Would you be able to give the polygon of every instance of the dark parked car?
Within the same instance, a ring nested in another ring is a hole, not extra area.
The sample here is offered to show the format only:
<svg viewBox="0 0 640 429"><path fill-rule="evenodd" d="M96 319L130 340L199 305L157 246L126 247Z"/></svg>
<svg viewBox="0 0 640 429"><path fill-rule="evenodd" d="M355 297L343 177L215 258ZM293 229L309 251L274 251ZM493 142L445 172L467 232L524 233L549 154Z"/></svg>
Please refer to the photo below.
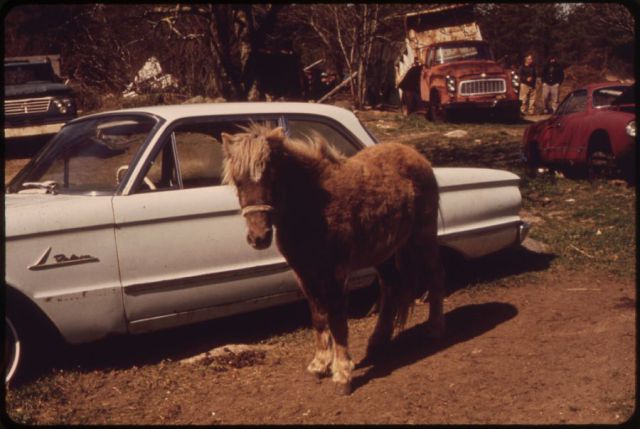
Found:
<svg viewBox="0 0 640 429"><path fill-rule="evenodd" d="M77 116L76 103L71 88L64 83L58 74L59 67L57 54L50 56L38 56L14 58L5 58L4 63L4 124L5 138L24 137L57 133L65 123Z"/></svg>
<svg viewBox="0 0 640 429"><path fill-rule="evenodd" d="M547 119L531 125L526 129L523 136L522 155L530 174L534 175L539 167L544 166L560 170L571 176L586 176L591 178L620 169L628 180L635 180L636 112L635 85L625 85L611 82L588 85L578 89L567 95L553 115Z"/></svg>

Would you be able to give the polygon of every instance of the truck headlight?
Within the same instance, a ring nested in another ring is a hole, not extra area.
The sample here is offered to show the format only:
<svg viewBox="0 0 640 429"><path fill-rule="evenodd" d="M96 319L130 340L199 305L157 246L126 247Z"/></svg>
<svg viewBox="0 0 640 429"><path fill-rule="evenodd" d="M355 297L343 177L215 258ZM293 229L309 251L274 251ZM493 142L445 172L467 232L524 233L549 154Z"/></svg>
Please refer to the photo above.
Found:
<svg viewBox="0 0 640 429"><path fill-rule="evenodd" d="M518 75L515 71L511 71L511 81L513 89L517 92L519 88L520 84L519 76Z"/></svg>
<svg viewBox="0 0 640 429"><path fill-rule="evenodd" d="M625 129L626 133L631 137L635 138L636 136L636 121L631 121L626 125Z"/></svg>
<svg viewBox="0 0 640 429"><path fill-rule="evenodd" d="M447 91L451 94L455 94L456 90L456 78L448 75L445 78L447 89Z"/></svg>
<svg viewBox="0 0 640 429"><path fill-rule="evenodd" d="M74 100L70 98L57 98L53 100L53 103L58 110L61 114L65 114L72 110L74 106Z"/></svg>

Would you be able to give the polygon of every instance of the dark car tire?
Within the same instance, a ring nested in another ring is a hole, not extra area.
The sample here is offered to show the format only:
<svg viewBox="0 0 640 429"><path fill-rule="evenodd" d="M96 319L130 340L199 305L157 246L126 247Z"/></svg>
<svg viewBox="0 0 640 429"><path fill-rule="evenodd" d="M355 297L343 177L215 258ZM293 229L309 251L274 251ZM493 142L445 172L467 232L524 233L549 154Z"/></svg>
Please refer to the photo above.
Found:
<svg viewBox="0 0 640 429"><path fill-rule="evenodd" d="M587 160L586 175L588 180L593 180L601 178L610 178L615 169L615 160L613 155L610 151L602 150L595 150L589 152Z"/></svg>
<svg viewBox="0 0 640 429"><path fill-rule="evenodd" d="M21 366L22 354L22 340L14 324L9 317L5 317L4 363L5 371L5 384L11 383L16 377L18 370Z"/></svg>
<svg viewBox="0 0 640 429"><path fill-rule="evenodd" d="M541 164L541 159L539 149L537 143L530 143L528 150L527 158L525 166L525 172L528 177L533 178L537 177L537 171Z"/></svg>
<svg viewBox="0 0 640 429"><path fill-rule="evenodd" d="M31 302L25 297L9 289L7 295L7 301L5 319L5 351L4 355L5 377L5 384L16 385L40 372L55 359L63 341L59 332L45 315Z"/></svg>

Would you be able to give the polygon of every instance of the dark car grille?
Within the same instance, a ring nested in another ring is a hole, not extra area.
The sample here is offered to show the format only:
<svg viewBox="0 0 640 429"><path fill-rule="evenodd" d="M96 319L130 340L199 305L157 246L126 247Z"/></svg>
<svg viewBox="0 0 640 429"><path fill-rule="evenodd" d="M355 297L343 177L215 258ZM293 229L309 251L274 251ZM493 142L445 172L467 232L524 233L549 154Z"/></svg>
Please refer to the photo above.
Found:
<svg viewBox="0 0 640 429"><path fill-rule="evenodd" d="M47 97L45 98L14 100L5 100L4 105L4 112L6 116L27 114L34 113L44 113L48 111L51 103L51 97Z"/></svg>
<svg viewBox="0 0 640 429"><path fill-rule="evenodd" d="M478 80L471 80L461 81L460 86L460 95L466 96L479 95L506 93L506 84L504 79L480 79Z"/></svg>

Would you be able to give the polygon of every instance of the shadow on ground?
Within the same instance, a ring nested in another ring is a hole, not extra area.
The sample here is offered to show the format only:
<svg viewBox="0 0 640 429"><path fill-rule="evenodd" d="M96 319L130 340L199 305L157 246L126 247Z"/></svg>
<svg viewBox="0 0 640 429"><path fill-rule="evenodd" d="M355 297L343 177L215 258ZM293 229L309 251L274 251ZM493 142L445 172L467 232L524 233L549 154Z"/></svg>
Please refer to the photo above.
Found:
<svg viewBox="0 0 640 429"><path fill-rule="evenodd" d="M468 305L457 308L445 314L447 333L443 338L426 341L424 333L426 322L415 326L398 334L385 349L386 352L374 357L366 356L355 368L369 368L363 375L355 377L352 382L352 387L354 391L363 386L374 379L388 376L395 370L412 364L428 357L459 343L464 342L481 335L493 329L497 326L515 317L518 313L517 308L510 304L494 302L490 303Z"/></svg>

